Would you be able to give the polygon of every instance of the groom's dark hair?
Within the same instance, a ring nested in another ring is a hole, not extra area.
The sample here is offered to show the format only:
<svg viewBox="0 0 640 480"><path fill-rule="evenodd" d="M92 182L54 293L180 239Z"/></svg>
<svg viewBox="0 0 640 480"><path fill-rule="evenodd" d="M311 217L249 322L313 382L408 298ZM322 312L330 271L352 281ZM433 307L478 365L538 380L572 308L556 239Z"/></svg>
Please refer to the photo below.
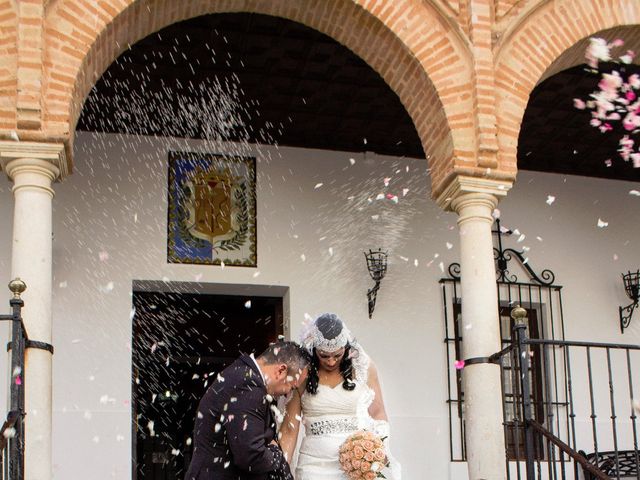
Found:
<svg viewBox="0 0 640 480"><path fill-rule="evenodd" d="M263 360L267 364L271 365L281 363L287 364L289 372L297 373L301 371L309 365L311 360L309 354L301 346L294 342L290 341L280 341L270 344L267 348L258 358Z"/></svg>

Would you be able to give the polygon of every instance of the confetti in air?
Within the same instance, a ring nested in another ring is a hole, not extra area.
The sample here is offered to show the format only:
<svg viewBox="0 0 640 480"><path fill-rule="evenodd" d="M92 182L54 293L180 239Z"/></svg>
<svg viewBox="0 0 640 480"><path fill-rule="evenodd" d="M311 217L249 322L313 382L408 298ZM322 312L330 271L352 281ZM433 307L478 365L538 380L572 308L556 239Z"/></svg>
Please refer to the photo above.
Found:
<svg viewBox="0 0 640 480"><path fill-rule="evenodd" d="M107 285L101 286L100 285L99 290L103 293L108 293L114 290L114 283L115 282L111 281L106 284Z"/></svg>
<svg viewBox="0 0 640 480"><path fill-rule="evenodd" d="M588 72L595 73L599 76L596 90L590 93L586 101L579 98L574 99L574 105L576 109L590 111L589 126L599 129L603 133L624 131L624 135L618 139L618 153L621 159L627 162L631 162L635 168L640 168L640 150L636 149L636 136L640 131L640 112L638 108L638 94L640 90L640 74L632 72L627 73L626 65L632 63L636 54L631 50L627 50L615 60L610 50L623 46L624 42L621 38L610 42L602 38L592 37L586 50L585 57L590 68ZM600 68L600 62L616 65L613 70ZM607 159L605 163L607 167L611 167L611 160Z"/></svg>

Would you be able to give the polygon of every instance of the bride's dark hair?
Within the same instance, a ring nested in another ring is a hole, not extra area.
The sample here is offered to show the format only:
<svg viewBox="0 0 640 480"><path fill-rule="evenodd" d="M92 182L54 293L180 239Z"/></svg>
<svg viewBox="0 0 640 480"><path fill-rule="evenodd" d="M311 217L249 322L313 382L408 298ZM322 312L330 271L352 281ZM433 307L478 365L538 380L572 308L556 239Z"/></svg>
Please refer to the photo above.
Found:
<svg viewBox="0 0 640 480"><path fill-rule="evenodd" d="M336 337L341 333L344 326L343 322L334 314L324 314L316 320L316 325L325 339L330 340ZM339 367L343 380L342 385L344 389L349 391L354 390L355 384L353 381L353 365L350 356L351 345L347 342ZM319 381L319 358L315 346L313 349L306 387L306 391L312 394L316 394L318 389Z"/></svg>

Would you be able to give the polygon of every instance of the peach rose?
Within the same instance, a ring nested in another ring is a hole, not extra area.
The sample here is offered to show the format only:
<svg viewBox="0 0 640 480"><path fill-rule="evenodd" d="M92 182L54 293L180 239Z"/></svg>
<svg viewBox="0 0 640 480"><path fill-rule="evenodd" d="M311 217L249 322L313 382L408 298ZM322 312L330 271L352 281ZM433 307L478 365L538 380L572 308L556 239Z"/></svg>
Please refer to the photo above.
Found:
<svg viewBox="0 0 640 480"><path fill-rule="evenodd" d="M361 446L357 445L356 445L353 450L354 457L357 459L362 459L364 456L364 450Z"/></svg>
<svg viewBox="0 0 640 480"><path fill-rule="evenodd" d="M376 478L376 473L370 471L365 474L365 480L375 480Z"/></svg>
<svg viewBox="0 0 640 480"><path fill-rule="evenodd" d="M366 472L371 471L371 463L366 461L363 461L361 464L360 468L361 472Z"/></svg>
<svg viewBox="0 0 640 480"><path fill-rule="evenodd" d="M366 453L365 451L364 459L369 462L373 462L375 459L374 455L372 452L368 451Z"/></svg>
<svg viewBox="0 0 640 480"><path fill-rule="evenodd" d="M374 453L374 455L375 459L381 462L382 462L386 459L386 455L383 449L377 449Z"/></svg>
<svg viewBox="0 0 640 480"><path fill-rule="evenodd" d="M374 450L374 442L370 440L365 440L363 443L363 448L368 451L370 452Z"/></svg>

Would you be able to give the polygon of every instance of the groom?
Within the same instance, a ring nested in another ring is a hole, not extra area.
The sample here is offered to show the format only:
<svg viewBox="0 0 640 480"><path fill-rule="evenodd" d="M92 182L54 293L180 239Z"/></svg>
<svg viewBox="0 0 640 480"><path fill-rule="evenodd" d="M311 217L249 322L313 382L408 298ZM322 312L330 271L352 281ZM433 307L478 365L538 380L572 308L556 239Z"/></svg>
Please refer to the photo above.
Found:
<svg viewBox="0 0 640 480"><path fill-rule="evenodd" d="M277 471L281 478L292 478L284 455L275 438L275 421L270 410L275 397L288 394L306 379L309 358L306 352L294 342L279 342L269 346L259 357L244 355L221 372L202 398L198 407L194 433L194 447L193 456L185 480L266 480Z"/></svg>

